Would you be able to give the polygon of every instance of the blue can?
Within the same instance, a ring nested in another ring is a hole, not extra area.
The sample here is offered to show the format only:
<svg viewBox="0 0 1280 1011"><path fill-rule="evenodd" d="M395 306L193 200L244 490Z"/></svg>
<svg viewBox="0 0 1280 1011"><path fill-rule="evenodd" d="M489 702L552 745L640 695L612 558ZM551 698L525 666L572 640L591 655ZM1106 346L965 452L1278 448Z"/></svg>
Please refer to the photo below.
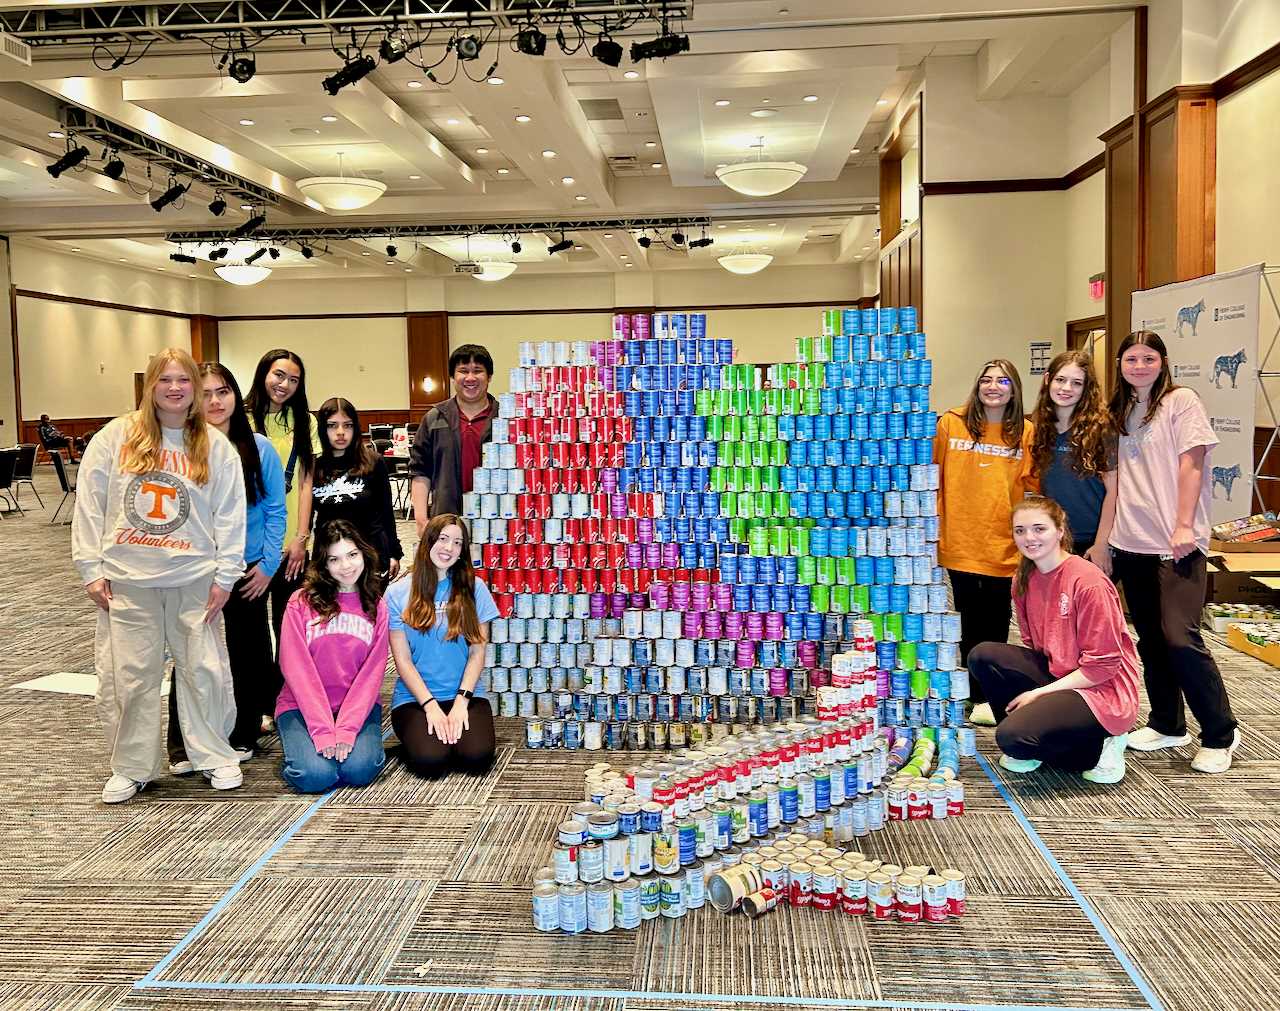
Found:
<svg viewBox="0 0 1280 1011"><path fill-rule="evenodd" d="M621 750L625 743L624 724L617 721L609 721L604 724L602 737L604 746L607 750Z"/></svg>
<svg viewBox="0 0 1280 1011"><path fill-rule="evenodd" d="M675 709L676 705L674 697L670 694L664 692L656 696L655 703L655 719L659 722L667 722L675 718Z"/></svg>
<svg viewBox="0 0 1280 1011"><path fill-rule="evenodd" d="M956 728L964 726L966 718L965 705L965 701L961 699L947 700L945 704L945 711L946 723L951 727Z"/></svg>
<svg viewBox="0 0 1280 1011"><path fill-rule="evenodd" d="M690 821L677 824L679 851L679 859L681 866L686 866L696 861L696 824Z"/></svg>
<svg viewBox="0 0 1280 1011"><path fill-rule="evenodd" d="M908 697L910 693L910 676L908 671L894 669L891 674L891 686L890 691L892 697L897 698L904 699Z"/></svg>
<svg viewBox="0 0 1280 1011"><path fill-rule="evenodd" d="M816 640L822 639L824 627L824 615L820 613L811 612L805 615L804 629L805 633L804 638Z"/></svg>
<svg viewBox="0 0 1280 1011"><path fill-rule="evenodd" d="M876 643L877 665L881 670L895 671L897 667L897 642L882 640Z"/></svg>
<svg viewBox="0 0 1280 1011"><path fill-rule="evenodd" d="M624 721L633 719L634 705L633 697L631 694L623 693L615 696L614 707L614 718L618 720Z"/></svg>
<svg viewBox="0 0 1280 1011"><path fill-rule="evenodd" d="M676 718L681 721L689 721L695 719L694 704L694 696L690 694L683 694L676 697L675 710Z"/></svg>
<svg viewBox="0 0 1280 1011"><path fill-rule="evenodd" d="M924 722L926 726L938 728L944 724L944 706L942 700L934 697L930 697L924 700Z"/></svg>
<svg viewBox="0 0 1280 1011"><path fill-rule="evenodd" d="M665 674L663 668L655 666L650 666L645 669L644 685L643 690L650 693L658 693L665 690Z"/></svg>
<svg viewBox="0 0 1280 1011"><path fill-rule="evenodd" d="M663 811L660 806L645 804L641 810L641 830L645 832L658 832L662 829Z"/></svg>
<svg viewBox="0 0 1280 1011"><path fill-rule="evenodd" d="M563 741L563 746L565 750L579 750L582 746L582 725L578 720L569 719L564 722Z"/></svg>
<svg viewBox="0 0 1280 1011"><path fill-rule="evenodd" d="M613 695L598 695L592 696L592 718L597 721L602 722L607 722L612 719L612 715Z"/></svg>
<svg viewBox="0 0 1280 1011"><path fill-rule="evenodd" d="M762 793L751 793L748 798L748 825L751 836L755 838L761 837L767 834L769 830L768 823L768 808L766 796Z"/></svg>
<svg viewBox="0 0 1280 1011"><path fill-rule="evenodd" d="M815 804L815 811L820 812L825 812L831 809L831 773L827 770L813 773Z"/></svg>

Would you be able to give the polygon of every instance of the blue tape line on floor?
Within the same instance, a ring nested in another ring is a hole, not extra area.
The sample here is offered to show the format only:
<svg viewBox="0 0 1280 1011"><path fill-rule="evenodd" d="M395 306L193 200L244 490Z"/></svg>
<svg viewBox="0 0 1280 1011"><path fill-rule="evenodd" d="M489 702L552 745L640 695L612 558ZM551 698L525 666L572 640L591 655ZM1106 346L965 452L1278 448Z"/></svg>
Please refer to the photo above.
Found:
<svg viewBox="0 0 1280 1011"><path fill-rule="evenodd" d="M988 761L980 753L975 756L979 764L1009 807L1024 832L1099 934L1149 1005L1152 1011L1165 1011L1163 1004L1134 964L1109 928L1065 871L1031 824L1021 807L995 773Z"/></svg>

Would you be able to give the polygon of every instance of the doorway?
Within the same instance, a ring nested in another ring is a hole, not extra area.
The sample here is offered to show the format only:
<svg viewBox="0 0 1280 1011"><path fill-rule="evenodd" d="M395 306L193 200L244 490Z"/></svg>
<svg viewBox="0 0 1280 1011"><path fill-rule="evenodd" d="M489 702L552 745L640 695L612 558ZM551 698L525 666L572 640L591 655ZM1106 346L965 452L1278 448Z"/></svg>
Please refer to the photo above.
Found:
<svg viewBox="0 0 1280 1011"><path fill-rule="evenodd" d="M1111 364L1107 357L1107 335L1105 316L1098 316L1069 321L1066 325L1066 350L1082 350L1092 357L1104 398L1110 395L1111 371Z"/></svg>

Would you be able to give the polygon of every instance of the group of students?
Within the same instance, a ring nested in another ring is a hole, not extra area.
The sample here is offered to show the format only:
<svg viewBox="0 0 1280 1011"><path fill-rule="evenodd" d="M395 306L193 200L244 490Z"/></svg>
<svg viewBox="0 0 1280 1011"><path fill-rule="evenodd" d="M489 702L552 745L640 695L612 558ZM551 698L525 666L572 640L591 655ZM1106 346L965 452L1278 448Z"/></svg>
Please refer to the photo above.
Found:
<svg viewBox="0 0 1280 1011"><path fill-rule="evenodd" d="M169 703L168 768L175 776L201 772L216 790L234 789L244 782L240 764L253 758L261 736L275 726L284 751L282 778L302 793L370 783L385 764L380 698L389 649L398 675L390 706L403 760L416 775L434 778L456 769L479 775L491 766L495 752L492 711L479 684L495 601L472 567L469 534L450 493L430 498L430 488L460 488L466 433L420 435L412 464L420 539L410 572L403 574L388 472L382 460L363 443L358 411L347 399L331 398L311 415L302 358L286 349L270 350L258 363L247 399L225 365L196 362L182 349L169 348L150 359L138 409L112 421L90 442L81 461L72 534L72 558L98 613L95 648L99 711L112 770L101 794L105 803L123 803L163 773L161 688L168 659L174 664ZM487 389L493 361L485 349L472 345L455 350L449 362L462 403L461 376L475 392L474 371L483 371L479 398L467 395L461 414L487 440L488 425L473 418L481 406L493 416Z"/></svg>
<svg viewBox="0 0 1280 1011"><path fill-rule="evenodd" d="M1118 350L1112 395L1105 405L1090 355L1075 350L1059 355L1048 366L1033 415L1024 418L1020 377L1013 363L999 358L985 363L965 404L940 417L934 451L941 472L939 561L947 567L962 628L961 654L972 676L975 723L995 724L1002 767L1025 774L1047 764L1102 784L1123 779L1125 749L1148 752L1190 745L1185 709L1200 723L1200 744L1190 767L1205 774L1225 772L1241 739L1221 675L1198 630L1206 589L1211 490L1208 455L1218 441L1197 395L1173 382L1166 347L1158 334L1140 330L1125 337ZM1147 724L1137 730L1139 656L1150 708ZM1138 641L1136 649L1127 628L1115 583L1124 591ZM1025 646L1007 643L1014 610Z"/></svg>

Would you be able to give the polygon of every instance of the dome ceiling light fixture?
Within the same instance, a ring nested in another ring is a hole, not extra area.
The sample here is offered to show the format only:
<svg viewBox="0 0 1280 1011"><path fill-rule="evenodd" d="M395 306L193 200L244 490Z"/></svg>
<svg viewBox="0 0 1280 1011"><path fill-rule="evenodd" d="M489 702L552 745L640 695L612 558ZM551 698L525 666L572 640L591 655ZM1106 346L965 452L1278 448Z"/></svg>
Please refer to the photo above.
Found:
<svg viewBox="0 0 1280 1011"><path fill-rule="evenodd" d="M385 182L361 177L344 177L342 165L343 153L337 152L339 175L330 177L310 177L298 180L296 184L303 194L330 211L346 211L359 210L372 204L384 194L387 188Z"/></svg>
<svg viewBox="0 0 1280 1011"><path fill-rule="evenodd" d="M807 171L807 166L794 162L764 161L765 138L761 136L752 147L756 152L756 160L726 165L716 169L716 177L727 187L743 195L760 197L776 195L788 189L800 181Z"/></svg>
<svg viewBox="0 0 1280 1011"><path fill-rule="evenodd" d="M471 275L478 281L499 281L511 275L516 270L518 265L511 261L481 261L480 265L482 269L480 273Z"/></svg>
<svg viewBox="0 0 1280 1011"><path fill-rule="evenodd" d="M226 282L240 286L248 286L256 284L266 279L272 272L270 268L259 266L255 264L234 263L232 264L220 264L214 268L214 272Z"/></svg>
<svg viewBox="0 0 1280 1011"><path fill-rule="evenodd" d="M737 251L718 257L717 262L726 270L734 274L747 275L758 273L770 265L773 260L773 256L767 253L753 251L748 248L744 248Z"/></svg>

